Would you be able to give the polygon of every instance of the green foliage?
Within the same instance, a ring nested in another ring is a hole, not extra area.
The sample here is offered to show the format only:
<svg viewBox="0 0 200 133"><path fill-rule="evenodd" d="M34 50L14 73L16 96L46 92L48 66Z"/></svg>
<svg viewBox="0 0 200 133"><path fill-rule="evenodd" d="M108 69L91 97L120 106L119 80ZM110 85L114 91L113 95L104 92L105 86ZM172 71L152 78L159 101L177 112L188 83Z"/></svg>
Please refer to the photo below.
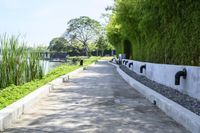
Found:
<svg viewBox="0 0 200 133"><path fill-rule="evenodd" d="M117 52L117 55L123 53L123 46L121 45L121 41L123 38L121 32L121 28L120 24L116 21L116 16L117 15L113 14L110 19L110 21L106 28L108 41L113 45Z"/></svg>
<svg viewBox="0 0 200 133"><path fill-rule="evenodd" d="M85 55L88 56L88 44L94 42L98 35L99 31L101 28L101 26L99 22L88 17L84 16L81 17L73 19L68 22L68 28L66 32L66 36L70 38L72 41L74 40L78 41L82 43L85 50Z"/></svg>
<svg viewBox="0 0 200 133"><path fill-rule="evenodd" d="M200 24L199 26L200 18L200 1L196 0L170 0L166 1L160 0L116 0L114 9L113 14L110 18L110 21L107 27L107 35L111 44L114 45L118 53L124 53L124 40L128 40L131 42L133 51L132 54L133 59L137 60L153 62L160 63L181 64L186 65L200 65L199 61L200 53Z"/></svg>
<svg viewBox="0 0 200 133"><path fill-rule="evenodd" d="M83 44L76 40L72 40L74 41L71 41L71 46L72 50L69 54L69 55L73 54L71 55L81 55L82 52L84 47L83 48Z"/></svg>
<svg viewBox="0 0 200 133"><path fill-rule="evenodd" d="M76 64L80 62L82 60L87 58L89 57L83 56L73 56L71 57L66 57L67 62L70 61L74 64Z"/></svg>
<svg viewBox="0 0 200 133"><path fill-rule="evenodd" d="M15 36L9 37L5 35L0 37L0 41L2 57L0 63L0 88L4 88L12 84L19 85L30 81L36 79L41 79L43 74L42 69L39 63L40 61L40 55L38 50L36 51L33 50L27 51L27 48L26 48L24 43L19 42L18 38L14 37Z"/></svg>
<svg viewBox="0 0 200 133"><path fill-rule="evenodd" d="M112 49L112 48L106 37L105 35L104 37L104 33L102 36L101 34L96 42L96 49L99 51L101 51L101 56L105 55L104 54L104 51L107 50Z"/></svg>
<svg viewBox="0 0 200 133"><path fill-rule="evenodd" d="M88 45L88 46L89 56L92 51L96 51L97 49L96 43L91 43L89 44Z"/></svg>
<svg viewBox="0 0 200 133"><path fill-rule="evenodd" d="M29 82L19 86L12 85L0 91L0 109L2 109L18 100L19 99L25 96L38 88L59 77L65 74L75 70L79 68L81 66L76 65L70 66L66 64L64 64L56 68L51 71L41 79L37 79L33 81ZM85 66L89 65L99 59L101 58L99 57L91 57L89 58L84 60L84 64Z"/></svg>
<svg viewBox="0 0 200 133"><path fill-rule="evenodd" d="M100 57L96 57L92 56L92 57L84 59L84 66L87 66L93 63L94 62L95 62L100 59L102 58Z"/></svg>
<svg viewBox="0 0 200 133"><path fill-rule="evenodd" d="M47 48L51 51L60 52L66 51L64 52L69 52L71 48L70 47L66 39L62 37L58 37L58 38L51 39L53 40L51 41L49 47Z"/></svg>

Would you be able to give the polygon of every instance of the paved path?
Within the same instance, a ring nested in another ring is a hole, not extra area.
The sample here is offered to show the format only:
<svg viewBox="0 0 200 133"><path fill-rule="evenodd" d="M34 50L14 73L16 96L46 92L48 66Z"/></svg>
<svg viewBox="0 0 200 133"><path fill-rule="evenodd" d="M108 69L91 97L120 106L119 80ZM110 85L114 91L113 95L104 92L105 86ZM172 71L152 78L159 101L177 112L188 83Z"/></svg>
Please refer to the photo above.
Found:
<svg viewBox="0 0 200 133"><path fill-rule="evenodd" d="M77 77L73 77L70 82L57 86L55 90L48 97L44 98L28 113L24 114L20 120L15 123L12 128L5 131L8 132L19 133L26 132L30 133L45 132L54 132L59 133L63 132L68 133L184 133L188 132L184 128L168 117L156 107L154 106L125 82L117 73L114 67L105 62L101 61L96 65L81 73Z"/></svg>

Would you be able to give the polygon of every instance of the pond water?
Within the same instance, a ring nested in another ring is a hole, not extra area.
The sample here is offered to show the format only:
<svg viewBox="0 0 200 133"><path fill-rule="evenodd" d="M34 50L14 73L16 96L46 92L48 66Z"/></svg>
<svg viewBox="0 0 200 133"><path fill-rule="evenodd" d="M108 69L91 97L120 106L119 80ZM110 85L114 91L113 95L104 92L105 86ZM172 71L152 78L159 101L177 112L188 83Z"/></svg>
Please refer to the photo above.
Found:
<svg viewBox="0 0 200 133"><path fill-rule="evenodd" d="M63 62L51 62L47 60L40 60L40 64L42 67L45 75L50 71L55 68L58 67L58 66L63 64ZM0 55L0 62L2 59L2 55Z"/></svg>
<svg viewBox="0 0 200 133"><path fill-rule="evenodd" d="M43 60L40 62L43 68L44 73L45 75L50 71L55 68L58 67L58 66L64 64L61 62L52 62L44 60Z"/></svg>

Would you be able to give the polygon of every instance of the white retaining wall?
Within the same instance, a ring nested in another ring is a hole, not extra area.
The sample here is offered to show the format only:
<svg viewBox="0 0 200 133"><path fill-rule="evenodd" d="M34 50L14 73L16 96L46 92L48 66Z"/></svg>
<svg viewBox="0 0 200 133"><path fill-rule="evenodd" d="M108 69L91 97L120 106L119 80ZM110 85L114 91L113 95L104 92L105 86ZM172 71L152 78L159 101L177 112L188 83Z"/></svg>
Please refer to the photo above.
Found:
<svg viewBox="0 0 200 133"><path fill-rule="evenodd" d="M200 67L187 66L175 65L159 64L143 62L136 61L130 60L126 60L128 61L127 66L128 68L129 63L133 62L133 67L131 68L129 68L138 74L143 75L150 79L159 83L173 88L185 94L187 94L191 96L200 100ZM183 68L186 68L187 72L187 76L184 80L181 76L180 85L175 85L175 74L179 71L183 70ZM141 65L143 65L146 64L146 70L143 70L143 74L140 73L140 69Z"/></svg>

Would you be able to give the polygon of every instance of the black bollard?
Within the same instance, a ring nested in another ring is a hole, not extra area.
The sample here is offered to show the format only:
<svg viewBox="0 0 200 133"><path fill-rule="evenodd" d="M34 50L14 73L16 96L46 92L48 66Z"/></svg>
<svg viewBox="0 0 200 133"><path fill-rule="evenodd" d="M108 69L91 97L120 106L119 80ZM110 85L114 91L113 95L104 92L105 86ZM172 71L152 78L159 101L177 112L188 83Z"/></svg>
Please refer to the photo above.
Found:
<svg viewBox="0 0 200 133"><path fill-rule="evenodd" d="M83 66L83 60L80 60L80 66Z"/></svg>

